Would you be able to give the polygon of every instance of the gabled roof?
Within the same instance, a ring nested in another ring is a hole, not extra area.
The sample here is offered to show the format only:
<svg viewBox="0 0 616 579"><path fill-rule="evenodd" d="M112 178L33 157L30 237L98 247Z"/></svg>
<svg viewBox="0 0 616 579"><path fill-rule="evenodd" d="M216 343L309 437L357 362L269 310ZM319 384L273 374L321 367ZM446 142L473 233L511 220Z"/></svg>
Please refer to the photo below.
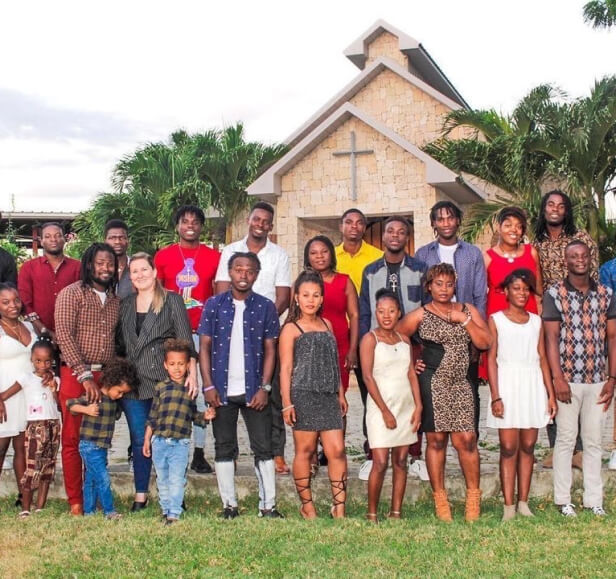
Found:
<svg viewBox="0 0 616 579"><path fill-rule="evenodd" d="M368 56L368 45L381 34L387 32L398 38L400 51L408 57L411 65L422 79L437 90L463 107L470 108L464 99L422 45L416 40L383 20L378 20L370 27L343 52L357 67L363 70Z"/></svg>
<svg viewBox="0 0 616 579"><path fill-rule="evenodd" d="M319 110L298 129L284 141L292 147L303 138L343 104L351 99L384 70L389 70L452 110L463 108L459 103L451 99L401 66L397 62L385 57L380 57L373 62Z"/></svg>
<svg viewBox="0 0 616 579"><path fill-rule="evenodd" d="M350 103L346 102L307 135L254 182L247 189L248 194L262 197L281 194L281 179L289 170L303 159L307 154L351 117L355 117L402 148L425 164L427 183L441 190L454 200L460 203L466 203L480 201L486 198L485 193L477 187L469 185L458 175L437 161L410 142L382 123L372 118L363 111Z"/></svg>

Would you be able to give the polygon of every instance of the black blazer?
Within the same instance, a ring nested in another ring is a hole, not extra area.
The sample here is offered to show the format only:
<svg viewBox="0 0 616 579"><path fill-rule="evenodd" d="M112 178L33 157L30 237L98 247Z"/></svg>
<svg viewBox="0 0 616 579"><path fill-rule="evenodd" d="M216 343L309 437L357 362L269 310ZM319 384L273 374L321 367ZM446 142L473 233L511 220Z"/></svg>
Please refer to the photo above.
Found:
<svg viewBox="0 0 616 579"><path fill-rule="evenodd" d="M142 400L152 398L154 394L155 385L161 381L167 380L168 376L163 366L164 358L164 341L168 338L177 338L189 341L193 357L197 356L193 346L192 333L187 313L181 295L168 291L162 310L157 314L150 309L145 318L138 336L136 332L136 294L125 297L121 302L119 320L116 330L116 342L118 355L127 358L136 366L140 381L138 394L137 398ZM134 393L128 393L126 397L135 398Z"/></svg>

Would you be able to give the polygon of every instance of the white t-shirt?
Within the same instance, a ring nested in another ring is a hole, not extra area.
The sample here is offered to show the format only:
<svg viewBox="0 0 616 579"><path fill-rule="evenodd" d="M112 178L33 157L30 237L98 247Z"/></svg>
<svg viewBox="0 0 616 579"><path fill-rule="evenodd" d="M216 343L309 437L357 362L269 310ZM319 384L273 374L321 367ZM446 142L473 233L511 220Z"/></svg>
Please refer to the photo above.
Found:
<svg viewBox="0 0 616 579"><path fill-rule="evenodd" d="M276 297L276 287L292 287L289 258L285 250L268 239L265 246L257 253L261 266L261 270L252 288L254 292L263 296L275 303ZM215 279L216 282L223 281L230 281L228 270L228 261L235 252L248 252L247 237L239 241L231 243L223 248Z"/></svg>
<svg viewBox="0 0 616 579"><path fill-rule="evenodd" d="M52 391L47 387L43 386L42 382L42 378L33 373L28 373L20 377L17 381L22 387L24 393L26 404L27 421L52 420L60 419L60 414ZM56 385L59 382L56 376Z"/></svg>
<svg viewBox="0 0 616 579"><path fill-rule="evenodd" d="M455 268L454 258L454 254L459 244L449 245L443 245L439 243L438 248L439 256L442 262L447 263L451 265Z"/></svg>
<svg viewBox="0 0 616 579"><path fill-rule="evenodd" d="M107 295L106 291L100 291L93 289L93 290L97 296L98 294L99 299L100 299L103 306L105 305L107 297Z"/></svg>
<svg viewBox="0 0 616 579"><path fill-rule="evenodd" d="M243 316L246 306L244 300L234 300L235 311L231 335L229 357L228 382L227 385L227 396L240 396L245 394L246 388L244 350L244 323Z"/></svg>

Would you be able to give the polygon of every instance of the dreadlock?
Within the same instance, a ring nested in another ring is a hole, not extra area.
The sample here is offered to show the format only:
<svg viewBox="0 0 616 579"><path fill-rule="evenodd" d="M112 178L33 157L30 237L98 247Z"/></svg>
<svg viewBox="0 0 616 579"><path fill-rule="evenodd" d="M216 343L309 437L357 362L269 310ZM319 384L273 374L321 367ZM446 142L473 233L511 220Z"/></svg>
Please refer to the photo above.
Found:
<svg viewBox="0 0 616 579"><path fill-rule="evenodd" d="M547 226L547 222L545 218L545 213L548 200L551 195L559 195L562 199L565 206L565 216L563 224L563 231L566 236L573 236L577 231L574 220L572 204L569 196L559 189L555 189L545 194L542 198L535 228L535 240L540 241L547 237L548 237Z"/></svg>

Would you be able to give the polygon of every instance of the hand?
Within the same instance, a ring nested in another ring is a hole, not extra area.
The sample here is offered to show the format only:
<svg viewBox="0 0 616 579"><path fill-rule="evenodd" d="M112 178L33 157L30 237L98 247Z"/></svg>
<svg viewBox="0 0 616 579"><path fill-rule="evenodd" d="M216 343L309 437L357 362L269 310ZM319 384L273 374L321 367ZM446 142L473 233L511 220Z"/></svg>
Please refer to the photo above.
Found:
<svg viewBox="0 0 616 579"><path fill-rule="evenodd" d="M288 405L286 410L282 412L283 419L285 423L291 427L294 427L296 420L296 416L295 409L292 405Z"/></svg>
<svg viewBox="0 0 616 579"><path fill-rule="evenodd" d="M571 403L571 390L569 385L567 381L562 377L554 378L553 382L555 391L556 399L560 402L567 404Z"/></svg>
<svg viewBox="0 0 616 579"><path fill-rule="evenodd" d="M382 411L382 417L384 421L387 428L392 430L396 428L397 427L397 423L396 419L393 415L389 409L386 409Z"/></svg>
<svg viewBox="0 0 616 579"><path fill-rule="evenodd" d="M47 386L51 392L55 394L57 391L57 387L58 385L55 379L53 379ZM46 386L45 384L42 385Z"/></svg>
<svg viewBox="0 0 616 579"><path fill-rule="evenodd" d="M0 400L0 423L2 423L6 421L7 417L6 408L3 400L1 398Z"/></svg>
<svg viewBox="0 0 616 579"><path fill-rule="evenodd" d="M340 409L341 411L342 417L346 416L348 409L348 403L344 394L344 392L339 398ZM342 389L341 392L343 392Z"/></svg>
<svg viewBox="0 0 616 579"><path fill-rule="evenodd" d="M558 405L555 397L549 397L548 400L548 412L550 416L550 419L554 419L558 411Z"/></svg>
<svg viewBox="0 0 616 579"><path fill-rule="evenodd" d="M51 370L47 370L44 374L42 381L42 385L45 387L49 387L50 388L55 385L55 378L54 374Z"/></svg>
<svg viewBox="0 0 616 579"><path fill-rule="evenodd" d="M267 405L269 401L268 397L268 393L262 389L258 389L250 402L247 406L248 407L258 411L262 411Z"/></svg>
<svg viewBox="0 0 616 579"><path fill-rule="evenodd" d="M221 406L221 401L217 390L215 388L210 390L204 393L205 402L215 409Z"/></svg>
<svg viewBox="0 0 616 579"><path fill-rule="evenodd" d="M98 403L90 403L89 405L85 407L84 414L94 417L99 416L99 407Z"/></svg>
<svg viewBox="0 0 616 579"><path fill-rule="evenodd" d="M504 405L501 399L497 401L492 403L491 405L491 409L492 413L495 418L501 418L501 420L504 416Z"/></svg>
<svg viewBox="0 0 616 579"><path fill-rule="evenodd" d="M460 310L453 308L450 314L450 321L454 323L463 323L468 319L468 315L467 313Z"/></svg>
<svg viewBox="0 0 616 579"><path fill-rule="evenodd" d="M597 400L597 404L603 404L603 411L607 412L611 404L612 400L614 396L614 380L610 378L605 383L599 395Z"/></svg>
<svg viewBox="0 0 616 579"><path fill-rule="evenodd" d="M147 437L144 441L143 449L142 450L143 456L148 458L151 457L151 440Z"/></svg>
<svg viewBox="0 0 616 579"><path fill-rule="evenodd" d="M187 376L185 381L185 385L191 398L196 398L198 393L198 382L197 378L195 374L190 371Z"/></svg>
<svg viewBox="0 0 616 579"><path fill-rule="evenodd" d="M210 421L215 419L216 417L216 411L214 407L208 406L205 411L204 414L204 420Z"/></svg>
<svg viewBox="0 0 616 579"><path fill-rule="evenodd" d="M357 352L354 350L349 349L349 350L345 358L345 366L348 371L352 370L356 368L357 368L358 363L357 356Z"/></svg>
<svg viewBox="0 0 616 579"><path fill-rule="evenodd" d="M414 366L415 372L418 376L419 375L426 369L426 365L422 359L417 359L415 362L415 368Z"/></svg>
<svg viewBox="0 0 616 579"><path fill-rule="evenodd" d="M93 379L87 379L82 384L85 391L86 397L89 403L100 402L101 398L101 394L98 386Z"/></svg>
<svg viewBox="0 0 616 579"><path fill-rule="evenodd" d="M421 424L422 407L421 406L417 406L414 411L411 418L411 423L413 433L418 431Z"/></svg>

